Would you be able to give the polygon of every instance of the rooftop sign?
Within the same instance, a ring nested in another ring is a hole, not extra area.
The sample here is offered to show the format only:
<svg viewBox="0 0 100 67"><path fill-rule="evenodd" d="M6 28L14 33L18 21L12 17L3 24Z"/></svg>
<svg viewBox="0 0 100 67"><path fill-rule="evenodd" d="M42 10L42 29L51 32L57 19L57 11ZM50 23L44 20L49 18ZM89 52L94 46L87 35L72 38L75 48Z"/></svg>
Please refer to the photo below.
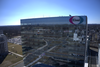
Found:
<svg viewBox="0 0 100 67"><path fill-rule="evenodd" d="M70 18L69 21L73 24L80 24L84 21L82 17L80 16L74 16Z"/></svg>

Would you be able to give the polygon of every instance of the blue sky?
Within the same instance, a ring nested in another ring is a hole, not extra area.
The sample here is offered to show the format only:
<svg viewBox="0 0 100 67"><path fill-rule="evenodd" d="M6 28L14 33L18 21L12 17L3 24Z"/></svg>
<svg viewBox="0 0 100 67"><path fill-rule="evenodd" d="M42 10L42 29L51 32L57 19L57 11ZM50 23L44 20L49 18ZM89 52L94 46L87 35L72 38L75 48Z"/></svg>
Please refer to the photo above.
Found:
<svg viewBox="0 0 100 67"><path fill-rule="evenodd" d="M47 17L62 16L69 16L70 13L72 16L75 15L86 15L88 18L88 24L100 24L100 0L0 0L0 26L9 25L20 25L20 19L31 18L33 18L44 17L42 16Z"/></svg>

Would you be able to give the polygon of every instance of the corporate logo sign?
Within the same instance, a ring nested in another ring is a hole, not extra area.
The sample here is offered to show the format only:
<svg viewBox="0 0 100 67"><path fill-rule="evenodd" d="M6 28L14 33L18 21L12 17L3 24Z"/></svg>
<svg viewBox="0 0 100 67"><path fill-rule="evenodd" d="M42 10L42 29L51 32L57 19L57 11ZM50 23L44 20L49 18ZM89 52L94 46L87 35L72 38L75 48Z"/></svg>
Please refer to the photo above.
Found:
<svg viewBox="0 0 100 67"><path fill-rule="evenodd" d="M75 24L73 25L80 24L83 22L83 18L79 16L74 16L69 19L70 23Z"/></svg>

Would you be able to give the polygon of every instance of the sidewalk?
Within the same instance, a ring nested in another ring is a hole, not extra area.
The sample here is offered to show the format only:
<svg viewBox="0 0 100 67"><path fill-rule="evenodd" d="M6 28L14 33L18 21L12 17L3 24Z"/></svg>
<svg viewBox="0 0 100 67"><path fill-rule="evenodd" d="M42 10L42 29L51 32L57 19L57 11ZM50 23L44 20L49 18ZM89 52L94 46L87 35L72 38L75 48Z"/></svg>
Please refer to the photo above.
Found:
<svg viewBox="0 0 100 67"><path fill-rule="evenodd" d="M11 67L16 65L24 61L22 60L20 61L15 63L7 67Z"/></svg>
<svg viewBox="0 0 100 67"><path fill-rule="evenodd" d="M38 58L26 66L27 67L28 67L34 63L41 59L43 57L40 57Z"/></svg>
<svg viewBox="0 0 100 67"><path fill-rule="evenodd" d="M23 55L18 54L14 52L9 51L9 52L21 57L23 57Z"/></svg>

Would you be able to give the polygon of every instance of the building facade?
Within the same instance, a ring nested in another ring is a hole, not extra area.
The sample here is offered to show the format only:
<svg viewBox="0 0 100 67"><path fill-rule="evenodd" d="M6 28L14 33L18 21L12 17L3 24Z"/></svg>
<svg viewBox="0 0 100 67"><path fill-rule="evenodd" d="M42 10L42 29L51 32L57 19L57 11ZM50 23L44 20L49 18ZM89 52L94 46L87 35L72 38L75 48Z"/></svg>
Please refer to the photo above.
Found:
<svg viewBox="0 0 100 67"><path fill-rule="evenodd" d="M67 62L69 66L71 65L76 66L81 65L78 67L83 67L84 65L85 54L86 44L86 38L87 38L86 36L87 28L86 24L87 26L87 17L85 16L67 16L63 17L56 17L40 18L26 19L22 19L21 22L21 29L22 45L23 53L25 57L24 58L24 62L25 66L30 65L28 64L32 63L34 64L40 60L37 61L37 58L42 59L44 57L52 57L54 59L58 59L59 61L62 60ZM45 61L45 62L40 62L46 64L48 63L45 63L46 61L46 59L44 60L45 59L42 60Z"/></svg>
<svg viewBox="0 0 100 67"><path fill-rule="evenodd" d="M2 33L0 33L0 56L4 56L8 54L8 49L7 40L6 36Z"/></svg>

